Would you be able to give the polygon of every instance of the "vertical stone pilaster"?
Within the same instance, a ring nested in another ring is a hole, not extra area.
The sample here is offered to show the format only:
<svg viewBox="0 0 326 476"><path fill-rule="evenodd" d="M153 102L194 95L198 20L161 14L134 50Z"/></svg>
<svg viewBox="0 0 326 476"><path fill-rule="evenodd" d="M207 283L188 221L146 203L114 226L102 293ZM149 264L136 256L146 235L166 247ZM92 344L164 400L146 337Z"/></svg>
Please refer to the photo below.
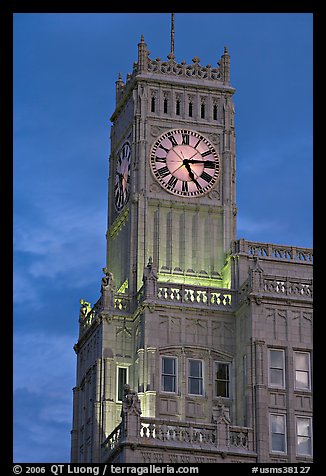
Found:
<svg viewBox="0 0 326 476"><path fill-rule="evenodd" d="M269 460L269 438L266 436L269 435L268 408L268 398L266 386L264 382L264 355L265 341L259 340L254 341L255 359L255 367L254 371L255 377L255 382L254 386L255 396L256 422L256 441L258 457L257 462L264 462Z"/></svg>

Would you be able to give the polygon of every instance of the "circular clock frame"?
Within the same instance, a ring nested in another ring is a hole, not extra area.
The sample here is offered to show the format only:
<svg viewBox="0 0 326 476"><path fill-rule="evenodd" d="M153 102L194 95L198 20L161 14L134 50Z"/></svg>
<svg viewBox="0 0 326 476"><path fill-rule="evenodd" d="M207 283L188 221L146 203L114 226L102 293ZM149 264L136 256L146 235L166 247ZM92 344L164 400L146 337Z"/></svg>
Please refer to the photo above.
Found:
<svg viewBox="0 0 326 476"><path fill-rule="evenodd" d="M171 194L183 197L196 197L205 195L214 187L220 176L220 160L217 152L209 140L202 134L189 129L172 129L158 136L152 147L150 155L150 162L152 174L164 189Z"/></svg>
<svg viewBox="0 0 326 476"><path fill-rule="evenodd" d="M131 153L131 147L129 141L125 141L119 151L117 155L117 159L115 176L114 183L114 198L115 208L118 213L120 213L128 201L130 193L130 175Z"/></svg>

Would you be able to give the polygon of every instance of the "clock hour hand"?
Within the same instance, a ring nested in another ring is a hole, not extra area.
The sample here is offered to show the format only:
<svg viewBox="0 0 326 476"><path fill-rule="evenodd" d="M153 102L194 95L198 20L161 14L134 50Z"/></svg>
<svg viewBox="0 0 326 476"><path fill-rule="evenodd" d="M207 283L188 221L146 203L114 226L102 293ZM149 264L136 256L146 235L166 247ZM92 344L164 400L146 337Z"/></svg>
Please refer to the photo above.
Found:
<svg viewBox="0 0 326 476"><path fill-rule="evenodd" d="M189 160L185 159L183 162L183 163L186 168L188 172L189 176L196 185L200 188L201 188L200 185L195 178L194 174L189 164Z"/></svg>

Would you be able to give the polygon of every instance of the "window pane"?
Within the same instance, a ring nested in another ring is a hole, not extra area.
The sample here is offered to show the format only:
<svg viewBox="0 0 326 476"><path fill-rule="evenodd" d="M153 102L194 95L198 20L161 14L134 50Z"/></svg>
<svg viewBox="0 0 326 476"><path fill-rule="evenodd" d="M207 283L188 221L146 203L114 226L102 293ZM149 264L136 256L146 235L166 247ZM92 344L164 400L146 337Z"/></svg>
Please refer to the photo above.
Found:
<svg viewBox="0 0 326 476"><path fill-rule="evenodd" d="M218 381L216 383L216 396L229 397L228 384L228 382Z"/></svg>
<svg viewBox="0 0 326 476"><path fill-rule="evenodd" d="M228 370L229 370L227 364L220 363L216 363L216 378L219 379L223 380L227 380L229 379Z"/></svg>
<svg viewBox="0 0 326 476"><path fill-rule="evenodd" d="M271 429L272 433L284 433L285 428L284 416L282 415L272 415L271 418Z"/></svg>
<svg viewBox="0 0 326 476"><path fill-rule="evenodd" d="M283 371L282 369L270 369L270 384L273 385L281 386L281 388L284 384Z"/></svg>
<svg viewBox="0 0 326 476"><path fill-rule="evenodd" d="M311 455L312 453L311 442L311 438L303 437L298 437L298 454L305 455Z"/></svg>
<svg viewBox="0 0 326 476"><path fill-rule="evenodd" d="M297 371L296 374L296 389L309 389L309 376L308 372Z"/></svg>
<svg viewBox="0 0 326 476"><path fill-rule="evenodd" d="M169 376L165 375L164 377L163 375L163 390L169 392L175 392L175 377L173 376Z"/></svg>
<svg viewBox="0 0 326 476"><path fill-rule="evenodd" d="M283 356L284 352L279 350L270 350L270 367L284 368L283 367Z"/></svg>
<svg viewBox="0 0 326 476"><path fill-rule="evenodd" d="M284 435L278 434L272 434L272 450L274 451L281 452L285 452L285 440Z"/></svg>
<svg viewBox="0 0 326 476"><path fill-rule="evenodd" d="M295 352L295 366L296 370L302 370L309 371L309 354L305 353L301 353L297 352L296 354Z"/></svg>
<svg viewBox="0 0 326 476"><path fill-rule="evenodd" d="M202 362L198 360L190 360L189 363L189 375L193 377L202 377Z"/></svg>
<svg viewBox="0 0 326 476"><path fill-rule="evenodd" d="M297 432L298 436L311 436L310 425L310 419L306 418L297 418Z"/></svg>
<svg viewBox="0 0 326 476"><path fill-rule="evenodd" d="M165 374L169 374L174 375L175 373L175 359L173 358L163 358L163 373Z"/></svg>
<svg viewBox="0 0 326 476"><path fill-rule="evenodd" d="M198 395L202 395L202 379L193 378L189 378L189 393L192 394Z"/></svg>

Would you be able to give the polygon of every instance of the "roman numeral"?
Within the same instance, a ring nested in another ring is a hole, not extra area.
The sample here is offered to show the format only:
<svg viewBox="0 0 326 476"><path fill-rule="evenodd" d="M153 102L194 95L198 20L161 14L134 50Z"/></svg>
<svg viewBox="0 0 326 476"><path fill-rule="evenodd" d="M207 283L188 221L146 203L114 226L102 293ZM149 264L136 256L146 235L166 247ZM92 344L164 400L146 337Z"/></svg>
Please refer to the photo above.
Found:
<svg viewBox="0 0 326 476"><path fill-rule="evenodd" d="M182 133L182 145L189 145L189 134L185 133Z"/></svg>
<svg viewBox="0 0 326 476"><path fill-rule="evenodd" d="M161 144L158 146L165 151L167 154L169 151L169 149L168 149Z"/></svg>
<svg viewBox="0 0 326 476"><path fill-rule="evenodd" d="M197 188L198 191L202 191L203 189L200 184L196 181L195 184Z"/></svg>
<svg viewBox="0 0 326 476"><path fill-rule="evenodd" d="M167 138L170 140L170 141L172 145L172 146L176 146L178 145L176 140L174 136L172 135Z"/></svg>
<svg viewBox="0 0 326 476"><path fill-rule="evenodd" d="M160 157L156 156L155 159L156 162L165 163L166 159L165 157Z"/></svg>
<svg viewBox="0 0 326 476"><path fill-rule="evenodd" d="M213 161L206 161L204 167L210 169L215 169L215 162Z"/></svg>
<svg viewBox="0 0 326 476"><path fill-rule="evenodd" d="M175 186L178 180L176 177L172 176L171 177L167 183L168 186L173 187Z"/></svg>
<svg viewBox="0 0 326 476"><path fill-rule="evenodd" d="M200 177L201 178L207 182L209 183L212 179L214 177L210 175L206 172L204 170Z"/></svg>
<svg viewBox="0 0 326 476"><path fill-rule="evenodd" d="M188 192L188 182L186 181L182 181L182 192Z"/></svg>
<svg viewBox="0 0 326 476"><path fill-rule="evenodd" d="M163 178L170 174L170 172L167 166L165 166L159 169L157 169L157 174L158 172L159 176Z"/></svg>
<svg viewBox="0 0 326 476"><path fill-rule="evenodd" d="M202 155L202 157L207 157L205 156L211 155L211 151L209 150L207 151L206 151L200 155Z"/></svg>
<svg viewBox="0 0 326 476"><path fill-rule="evenodd" d="M200 138L195 145L194 148L198 148L196 147L200 144L201 140Z"/></svg>

